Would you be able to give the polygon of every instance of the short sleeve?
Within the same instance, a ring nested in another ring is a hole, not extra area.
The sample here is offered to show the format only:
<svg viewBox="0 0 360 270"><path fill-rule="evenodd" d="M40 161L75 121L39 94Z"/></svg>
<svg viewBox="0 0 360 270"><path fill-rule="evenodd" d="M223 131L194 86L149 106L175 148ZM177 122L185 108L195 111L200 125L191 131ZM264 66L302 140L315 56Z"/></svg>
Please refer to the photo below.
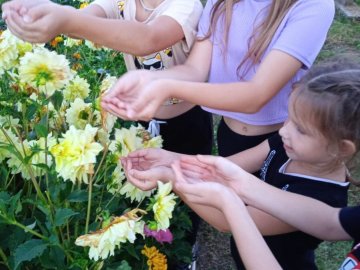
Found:
<svg viewBox="0 0 360 270"><path fill-rule="evenodd" d="M348 207L341 209L340 213L339 214L339 219L342 226L347 233L354 239L359 240L360 238L360 206L357 206L353 207Z"/></svg>
<svg viewBox="0 0 360 270"><path fill-rule="evenodd" d="M189 49L190 49L194 42L198 27L198 23L203 10L203 6L199 0L177 0L172 2L171 4L161 15L169 16L178 22L181 26L183 30L185 38L186 43Z"/></svg>
<svg viewBox="0 0 360 270"><path fill-rule="evenodd" d="M101 7L104 11L106 15L107 18L112 19L118 19L120 18L119 13L117 2L116 0L96 0L90 4L93 5L97 5Z"/></svg>
<svg viewBox="0 0 360 270"><path fill-rule="evenodd" d="M301 0L303 1L298 1L285 17L283 23L286 24L279 28L281 32L272 47L272 49L277 49L285 52L300 60L307 69L312 65L321 49L326 39L327 34L335 15L335 10L334 1L326 0Z"/></svg>
<svg viewBox="0 0 360 270"><path fill-rule="evenodd" d="M213 4L213 0L208 0L206 3L205 7L200 19L198 28L198 32L197 36L200 38L201 38L205 37L208 32L210 25L211 12L212 10Z"/></svg>

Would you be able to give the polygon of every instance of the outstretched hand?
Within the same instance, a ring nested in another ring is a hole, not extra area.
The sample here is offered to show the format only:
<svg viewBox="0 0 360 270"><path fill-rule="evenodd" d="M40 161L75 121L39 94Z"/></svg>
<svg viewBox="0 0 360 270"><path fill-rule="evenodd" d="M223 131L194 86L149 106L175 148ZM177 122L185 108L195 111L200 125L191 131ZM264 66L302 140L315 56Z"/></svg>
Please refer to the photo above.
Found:
<svg viewBox="0 0 360 270"><path fill-rule="evenodd" d="M161 181L166 182L174 178L170 165L173 161L179 158L179 154L174 153L161 149L149 148L132 152L126 157L121 159L121 162L125 171L128 180L134 185L139 188L143 190L151 190L157 186L157 181Z"/></svg>
<svg viewBox="0 0 360 270"><path fill-rule="evenodd" d="M144 70L136 70L128 72L120 78L112 88L103 95L101 103L103 109L123 119L134 120L141 120L148 121L152 119L160 106L167 97L163 90L164 84L164 80L156 80L155 73L156 72Z"/></svg>
<svg viewBox="0 0 360 270"><path fill-rule="evenodd" d="M196 156L185 156L181 157L179 167L180 165L181 170L191 177L201 179L208 182L216 182L232 188L236 191L240 189L243 182L249 180L253 176L248 173L238 166L225 158L205 155L198 155Z"/></svg>
<svg viewBox="0 0 360 270"><path fill-rule="evenodd" d="M182 198L187 202L214 207L223 212L228 205L233 202L242 202L235 192L235 191L228 187L222 184L215 182L210 182L202 181L201 179L192 177L193 175L186 170L182 169L179 162L176 162L171 165L175 175L174 187L177 193L180 193Z"/></svg>
<svg viewBox="0 0 360 270"><path fill-rule="evenodd" d="M68 12L72 11L71 7L64 6L56 4L48 0L38 0L32 1L14 0L3 4L3 18L11 32L18 37L26 41L34 43L40 43L47 42L67 29L64 28L67 22Z"/></svg>

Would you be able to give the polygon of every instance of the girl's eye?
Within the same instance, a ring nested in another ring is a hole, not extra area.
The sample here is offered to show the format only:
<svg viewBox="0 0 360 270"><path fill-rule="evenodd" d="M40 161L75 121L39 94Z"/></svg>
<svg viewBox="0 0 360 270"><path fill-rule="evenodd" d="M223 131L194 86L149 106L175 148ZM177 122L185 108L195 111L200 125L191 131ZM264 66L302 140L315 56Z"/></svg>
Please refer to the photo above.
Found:
<svg viewBox="0 0 360 270"><path fill-rule="evenodd" d="M297 131L301 134L306 134L305 130L300 127L297 125L296 126Z"/></svg>

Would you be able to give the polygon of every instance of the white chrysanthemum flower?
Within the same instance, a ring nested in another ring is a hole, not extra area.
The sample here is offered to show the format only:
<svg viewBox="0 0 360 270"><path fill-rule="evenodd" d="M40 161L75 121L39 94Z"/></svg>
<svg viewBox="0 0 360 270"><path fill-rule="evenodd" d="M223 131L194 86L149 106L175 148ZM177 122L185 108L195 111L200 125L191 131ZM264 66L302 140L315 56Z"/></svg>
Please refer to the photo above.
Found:
<svg viewBox="0 0 360 270"><path fill-rule="evenodd" d="M171 189L172 191L172 186L171 182L165 183L165 184L159 181L158 182L158 191L154 198L155 198L156 201L154 205L153 204L153 209L155 220L158 224L158 228L156 229L160 229L164 230L168 228L170 224L169 220L172 218L172 213L174 209L176 203L175 200L177 197L176 195L172 193L170 195Z"/></svg>
<svg viewBox="0 0 360 270"><path fill-rule="evenodd" d="M144 140L143 145L144 143L144 148L161 148L163 143L163 140L161 136L157 136L155 137L154 137L149 140Z"/></svg>
<svg viewBox="0 0 360 270"><path fill-rule="evenodd" d="M74 183L77 181L88 183L88 174L93 174L94 166L96 162L96 157L103 149L100 143L95 142L95 137L97 132L97 128L94 128L87 124L84 130L79 130L72 126L70 128L63 136L58 144L52 147L50 150L55 159L56 166L56 170L61 177L65 180L70 180Z"/></svg>
<svg viewBox="0 0 360 270"><path fill-rule="evenodd" d="M18 149L20 149L20 142L16 135L11 131L11 129L4 128L2 131L0 128L0 145L4 145L2 146L8 145L12 145ZM9 158L11 157L11 153L7 150L3 148L0 148L0 161L1 163L4 159Z"/></svg>
<svg viewBox="0 0 360 270"><path fill-rule="evenodd" d="M85 45L92 50L106 50L106 51L110 50L109 48L105 47L102 46L94 43L88 40L85 40Z"/></svg>
<svg viewBox="0 0 360 270"><path fill-rule="evenodd" d="M117 78L114 76L107 75L103 80L100 86L100 93L104 93L105 92L109 89L117 82Z"/></svg>
<svg viewBox="0 0 360 270"><path fill-rule="evenodd" d="M152 192L152 190L150 191L144 191L138 188L129 182L127 180L124 185L121 187L120 191L119 191L121 195L125 195L126 198L130 198L131 202L135 201L140 202L145 198L151 196Z"/></svg>
<svg viewBox="0 0 360 270"><path fill-rule="evenodd" d="M120 157L126 156L131 152L143 148L142 139L139 135L138 132L138 128L134 126L132 126L128 129L124 128L119 129L115 129L115 140L110 144L109 149L111 152L117 154L119 158Z"/></svg>
<svg viewBox="0 0 360 270"><path fill-rule="evenodd" d="M122 186L123 181L126 179L125 173L121 165L122 164L118 164L115 169L111 177L110 181L111 182L107 184L107 191L113 194L119 193Z"/></svg>
<svg viewBox="0 0 360 270"><path fill-rule="evenodd" d="M32 52L27 52L20 60L19 73L19 77L22 83L25 83L31 86L31 87L38 88L40 92L44 93L48 96L50 96L57 90L62 89L67 82L71 79L73 75L69 67L69 63L64 55L58 55L55 51L50 51L44 48L37 48Z"/></svg>
<svg viewBox="0 0 360 270"><path fill-rule="evenodd" d="M12 35L10 31L6 30L1 33L0 38L0 74L1 76L4 72L4 71L9 69L13 67L16 62L16 60L18 57L18 52L16 44L16 37Z"/></svg>
<svg viewBox="0 0 360 270"><path fill-rule="evenodd" d="M77 98L85 99L89 94L90 90L90 86L86 79L84 79L78 76L75 76L75 78L67 83L63 92L64 96L64 99L71 102L75 100Z"/></svg>
<svg viewBox="0 0 360 270"><path fill-rule="evenodd" d="M80 46L83 42L83 40L79 39L75 39L68 37L67 37L64 42L64 45L67 47L71 47L69 48L76 46Z"/></svg>
<svg viewBox="0 0 360 270"><path fill-rule="evenodd" d="M87 124L99 125L100 121L100 117L101 119L100 112L92 109L92 104L88 103L85 103L82 99L78 98L76 98L74 102L70 104L70 108L67 109L65 114L66 118L66 122L71 126L72 125L79 129L84 129Z"/></svg>
<svg viewBox="0 0 360 270"><path fill-rule="evenodd" d="M3 127L8 128L12 126L15 127L19 126L19 119L15 118L14 119L11 115L8 115L4 116L0 116L0 127Z"/></svg>
<svg viewBox="0 0 360 270"><path fill-rule="evenodd" d="M49 152L47 155L45 152L45 138L42 137L38 140L26 141L28 140L24 140L21 147L19 143L16 147L23 158L31 156L29 163L31 165L31 169L35 177L41 176L45 174L45 170L35 165L48 164L50 167L52 163L52 157ZM25 165L23 161L16 156L12 154L10 158L7 162L12 174L16 174L20 173L24 179L30 179L30 169ZM47 145L49 149L56 144L56 140L49 133L47 140ZM35 154L33 154L33 149L37 149L36 150Z"/></svg>
<svg viewBox="0 0 360 270"><path fill-rule="evenodd" d="M90 246L89 254L89 258L96 261L100 259L105 259L113 255L115 250L116 246L120 247L120 244L127 242L134 243L137 234L143 235L144 222L140 220L142 218L138 214L142 215L147 213L144 211L139 209L135 209L119 217L115 217L108 226L98 231L87 234L81 236L76 239L75 244L79 246Z"/></svg>

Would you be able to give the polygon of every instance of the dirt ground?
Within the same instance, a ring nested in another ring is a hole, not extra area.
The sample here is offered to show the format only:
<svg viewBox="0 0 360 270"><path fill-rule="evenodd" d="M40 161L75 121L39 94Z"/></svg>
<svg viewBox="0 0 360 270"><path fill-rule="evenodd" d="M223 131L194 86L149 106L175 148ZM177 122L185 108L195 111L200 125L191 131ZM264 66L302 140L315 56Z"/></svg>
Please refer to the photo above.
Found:
<svg viewBox="0 0 360 270"><path fill-rule="evenodd" d="M225 233L220 233L205 222L202 222L198 234L198 239L200 246L200 251L199 258L197 264L197 270L232 270L236 268L232 259L230 251L230 242L229 244L230 235Z"/></svg>

